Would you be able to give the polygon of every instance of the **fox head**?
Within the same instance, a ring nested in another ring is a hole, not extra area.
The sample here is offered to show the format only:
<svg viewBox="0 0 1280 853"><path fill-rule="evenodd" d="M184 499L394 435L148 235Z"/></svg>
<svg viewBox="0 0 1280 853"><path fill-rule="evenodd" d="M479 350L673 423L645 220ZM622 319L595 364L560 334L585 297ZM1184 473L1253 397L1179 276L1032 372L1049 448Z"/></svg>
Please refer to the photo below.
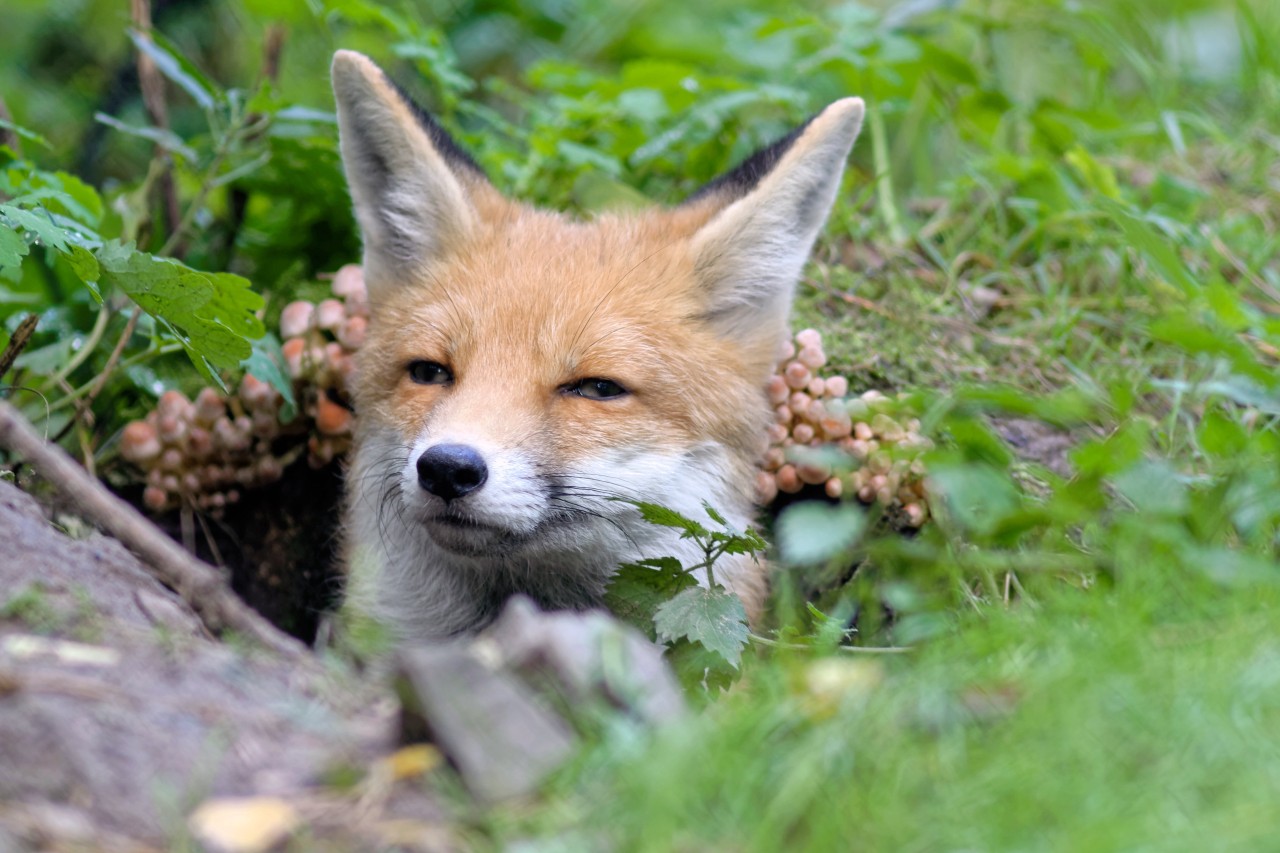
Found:
<svg viewBox="0 0 1280 853"><path fill-rule="evenodd" d="M371 311L369 336L359 355L356 386L357 446L350 479L348 560L374 565L371 595L406 633L438 637L483 624L503 598L519 591L550 607L598 604L605 582L620 561L680 553L686 544L640 522L632 500L660 503L701 519L705 501L743 527L750 522L754 473L768 411L763 388L779 353L795 284L838 190L844 163L860 128L864 104L854 97L835 102L800 128L673 208L580 221L505 199L468 155L362 55L341 50L332 62L342 156L364 244L364 266ZM717 569L744 598L754 596L751 579Z"/></svg>

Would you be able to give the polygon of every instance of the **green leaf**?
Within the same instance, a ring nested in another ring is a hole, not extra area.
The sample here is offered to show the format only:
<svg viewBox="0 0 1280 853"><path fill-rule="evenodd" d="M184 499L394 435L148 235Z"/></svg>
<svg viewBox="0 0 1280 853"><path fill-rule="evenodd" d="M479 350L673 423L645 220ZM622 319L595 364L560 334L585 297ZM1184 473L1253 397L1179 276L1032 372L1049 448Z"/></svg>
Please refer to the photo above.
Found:
<svg viewBox="0 0 1280 853"><path fill-rule="evenodd" d="M1112 200L1119 200L1121 196L1118 183L1113 170L1108 166L1098 161L1085 149L1078 144L1064 156L1066 161L1079 175L1086 185L1098 193Z"/></svg>
<svg viewBox="0 0 1280 853"><path fill-rule="evenodd" d="M88 288L98 302L102 303L102 297L97 284L101 274L100 267L97 260L91 252L80 246L71 246L69 251L63 255L77 276Z"/></svg>
<svg viewBox="0 0 1280 853"><path fill-rule="evenodd" d="M248 338L259 338L266 332L263 323L254 313L263 307L264 301L260 295L251 290L249 281L241 276L225 272L221 273L205 273L214 284L214 294L209 304L211 316L230 329Z"/></svg>
<svg viewBox="0 0 1280 853"><path fill-rule="evenodd" d="M11 131L21 138L39 145L47 149L52 149L52 146L45 137L35 132L25 128L5 119L0 118L0 129Z"/></svg>
<svg viewBox="0 0 1280 853"><path fill-rule="evenodd" d="M1004 472L987 465L974 463L936 466L930 468L929 477L945 499L946 505L957 522L970 531L976 533L991 534L998 530L1007 519L1011 519L1022 509L1023 501L1011 479Z"/></svg>
<svg viewBox="0 0 1280 853"><path fill-rule="evenodd" d="M741 652L750 637L746 615L741 599L723 588L709 589L694 587L683 591L657 609L654 620L659 638L666 642L673 642L685 638L700 644L724 658L730 665L737 667L741 658Z"/></svg>
<svg viewBox="0 0 1280 853"><path fill-rule="evenodd" d="M1273 585L1280 582L1280 564L1271 559L1222 547L1196 547L1187 557L1189 564L1199 567L1205 575L1218 584L1229 587L1246 587L1258 585Z"/></svg>
<svg viewBox="0 0 1280 853"><path fill-rule="evenodd" d="M708 698L729 689L739 674L737 668L727 662L723 656L708 649L700 643L681 640L669 646L665 657L685 690L695 695L700 692L709 694Z"/></svg>
<svg viewBox="0 0 1280 853"><path fill-rule="evenodd" d="M182 139L173 132L154 127L130 125L102 112L97 112L94 116L95 120L125 134L149 140L165 150L178 154L188 161L193 163L199 160L196 152L184 143Z"/></svg>
<svg viewBox="0 0 1280 853"><path fill-rule="evenodd" d="M33 211L20 208L12 204L0 204L0 215L12 222L34 236L42 243L64 252L68 252L68 232L53 221L49 213L42 208Z"/></svg>
<svg viewBox="0 0 1280 853"><path fill-rule="evenodd" d="M281 422L289 423L296 417L297 409L296 400L293 393L293 384L285 370L285 363L278 337L269 333L254 341L252 345L253 351L243 364L248 373L272 386L285 399L280 415Z"/></svg>
<svg viewBox="0 0 1280 853"><path fill-rule="evenodd" d="M210 91L216 91L216 87L188 60L178 51L174 45L157 32L145 34L135 30L129 30L128 35L138 50L153 60L158 70L166 77L188 93L199 106L206 110L213 107L215 101Z"/></svg>
<svg viewBox="0 0 1280 853"><path fill-rule="evenodd" d="M655 634L654 618L658 608L683 590L696 586L696 581L675 558L666 557L625 564L619 568L606 589L604 601L606 606L614 615L653 638Z"/></svg>
<svg viewBox="0 0 1280 853"><path fill-rule="evenodd" d="M675 511L657 504L640 501L625 501L634 505L640 512L644 520L649 524L683 530L682 538L705 538L709 536L709 531L702 525L686 517Z"/></svg>
<svg viewBox="0 0 1280 853"><path fill-rule="evenodd" d="M1145 218L1137 216L1128 207L1110 199L1099 199L1100 207L1114 218L1129 243L1147 257L1160 275L1187 294L1194 294L1200 289L1184 264L1170 236L1160 232Z"/></svg>
<svg viewBox="0 0 1280 853"><path fill-rule="evenodd" d="M23 257L29 253L29 246L26 240L17 232L9 228L0 226L0 270L20 266Z"/></svg>
<svg viewBox="0 0 1280 853"><path fill-rule="evenodd" d="M732 534L712 533L713 541L725 543L721 552L726 555L759 553L767 550L768 544L755 530L749 529L739 534Z"/></svg>
<svg viewBox="0 0 1280 853"><path fill-rule="evenodd" d="M261 296L249 290L246 279L227 273L208 274L191 269L172 259L155 257L112 240L100 249L97 256L102 268L103 280L120 289L149 313L168 322L177 331L194 364L204 373L210 369L229 370L237 367L253 353L247 338L261 335L262 324L251 313L262 306Z"/></svg>
<svg viewBox="0 0 1280 853"><path fill-rule="evenodd" d="M846 551L857 541L865 526L865 513L852 504L829 505L825 503L809 501L789 506L778 519L776 533L779 551L786 562L798 565L808 565L822 563Z"/></svg>
<svg viewBox="0 0 1280 853"><path fill-rule="evenodd" d="M1178 515L1186 513L1190 505L1186 484L1178 473L1164 461L1145 460L1113 477L1113 482L1117 490L1141 512Z"/></svg>

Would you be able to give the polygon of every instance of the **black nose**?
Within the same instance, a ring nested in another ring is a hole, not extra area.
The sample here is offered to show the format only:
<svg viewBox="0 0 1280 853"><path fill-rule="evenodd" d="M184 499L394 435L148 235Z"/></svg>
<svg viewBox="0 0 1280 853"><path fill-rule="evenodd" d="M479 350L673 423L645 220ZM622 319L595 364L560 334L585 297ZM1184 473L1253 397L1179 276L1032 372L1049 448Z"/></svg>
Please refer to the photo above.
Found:
<svg viewBox="0 0 1280 853"><path fill-rule="evenodd" d="M460 444L440 444L429 448L421 454L416 464L420 484L423 489L447 501L461 497L480 488L487 479L488 471L483 458L474 448Z"/></svg>

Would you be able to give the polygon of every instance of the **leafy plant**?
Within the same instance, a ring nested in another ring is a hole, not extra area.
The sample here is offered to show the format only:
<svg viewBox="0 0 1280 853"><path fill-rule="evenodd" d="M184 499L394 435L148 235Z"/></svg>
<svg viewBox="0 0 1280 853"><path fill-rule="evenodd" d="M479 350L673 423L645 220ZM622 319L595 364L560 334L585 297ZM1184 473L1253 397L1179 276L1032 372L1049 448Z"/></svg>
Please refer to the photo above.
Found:
<svg viewBox="0 0 1280 853"><path fill-rule="evenodd" d="M633 502L643 519L650 524L680 531L680 539L691 539L703 553L703 560L685 567L674 557L655 558L622 565L606 591L606 604L617 615L652 637L672 645L675 659L699 657L682 650L683 645L696 644L720 660L711 663L722 670L724 663L736 670L750 635L742 601L715 579L715 563L728 555L759 555L767 545L755 530L736 531L712 506L704 505L705 512L717 530L663 506L645 502ZM706 585L699 586L695 574L705 572ZM706 672L695 672L700 681Z"/></svg>

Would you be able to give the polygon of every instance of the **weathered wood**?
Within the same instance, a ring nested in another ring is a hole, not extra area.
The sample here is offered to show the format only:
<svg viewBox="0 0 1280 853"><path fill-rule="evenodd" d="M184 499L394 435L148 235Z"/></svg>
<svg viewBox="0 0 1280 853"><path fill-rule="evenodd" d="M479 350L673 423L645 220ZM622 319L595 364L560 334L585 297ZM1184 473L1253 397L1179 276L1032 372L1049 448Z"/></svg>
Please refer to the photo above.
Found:
<svg viewBox="0 0 1280 853"><path fill-rule="evenodd" d="M402 705L402 741L429 739L437 745L457 769L469 790L483 801L494 802L533 793L543 780L571 756L576 746L575 736L564 720L547 708L534 692L513 676L491 666L463 643L404 648L397 654L398 690Z"/></svg>
<svg viewBox="0 0 1280 853"><path fill-rule="evenodd" d="M300 677L297 663L244 644L230 646L209 638L200 621L180 597L159 583L122 544L94 531L74 540L52 525L34 500L8 483L0 482L0 691L0 851L74 850L135 851L169 849L188 809L211 795L307 797L332 766L367 767L394 745L395 721L385 686L332 669L325 679ZM357 809L347 807L347 825L316 834L343 837L357 831ZM321 850L380 849L374 839L364 838ZM419 784L403 793L425 801L429 796Z"/></svg>
<svg viewBox="0 0 1280 853"><path fill-rule="evenodd" d="M17 453L66 496L77 503L88 519L113 535L141 557L147 567L160 581L177 591L212 631L235 630L305 667L312 668L314 664L305 647L295 639L282 633L245 604L229 589L216 569L193 557L161 532L134 508L114 495L59 448L44 441L18 411L7 403L0 401L0 447Z"/></svg>
<svg viewBox="0 0 1280 853"><path fill-rule="evenodd" d="M538 611L530 600L521 597L512 600L481 641L493 644L503 661L526 675L549 675L573 703L597 701L625 711L648 724L660 724L681 717L687 710L683 693L660 648L634 629L601 611L548 613Z"/></svg>

